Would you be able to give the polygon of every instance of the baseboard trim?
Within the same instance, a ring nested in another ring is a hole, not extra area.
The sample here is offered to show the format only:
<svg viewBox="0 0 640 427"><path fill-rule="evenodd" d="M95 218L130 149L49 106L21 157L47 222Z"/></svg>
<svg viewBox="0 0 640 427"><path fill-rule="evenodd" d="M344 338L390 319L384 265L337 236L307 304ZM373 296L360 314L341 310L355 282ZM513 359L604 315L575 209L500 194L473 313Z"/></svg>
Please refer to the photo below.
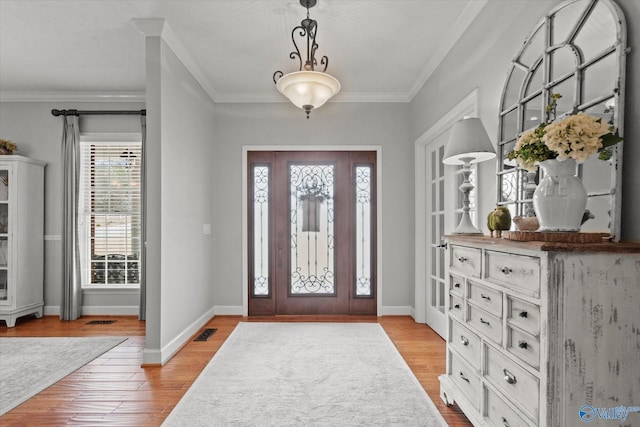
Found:
<svg viewBox="0 0 640 427"><path fill-rule="evenodd" d="M241 306L214 306L213 310L214 310L215 315L243 315L243 307Z"/></svg>
<svg viewBox="0 0 640 427"><path fill-rule="evenodd" d="M44 315L47 316L59 316L60 312L60 306L46 306L45 304L44 309Z"/></svg>
<svg viewBox="0 0 640 427"><path fill-rule="evenodd" d="M143 353L143 364L146 365L164 365L185 345L192 336L215 316L214 306L188 326L180 333L159 351L154 349L145 349Z"/></svg>
<svg viewBox="0 0 640 427"><path fill-rule="evenodd" d="M136 306L83 306L81 311L82 315L139 315L139 308L136 304Z"/></svg>
<svg viewBox="0 0 640 427"><path fill-rule="evenodd" d="M137 305L135 306L82 306L81 311L81 315L115 315L113 316L121 315L128 316L133 315L137 316L139 313L139 309ZM44 306L44 316L60 315L60 306Z"/></svg>
<svg viewBox="0 0 640 427"><path fill-rule="evenodd" d="M383 316L388 315L408 315L413 317L412 312L413 314L413 308L410 306L383 306L382 309L382 314Z"/></svg>

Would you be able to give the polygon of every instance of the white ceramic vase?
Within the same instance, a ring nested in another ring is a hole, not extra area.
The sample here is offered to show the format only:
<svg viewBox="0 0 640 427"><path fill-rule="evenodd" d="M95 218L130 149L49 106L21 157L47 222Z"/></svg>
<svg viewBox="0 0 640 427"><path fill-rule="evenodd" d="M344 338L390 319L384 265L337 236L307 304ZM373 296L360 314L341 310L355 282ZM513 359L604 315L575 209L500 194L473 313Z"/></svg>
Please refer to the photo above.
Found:
<svg viewBox="0 0 640 427"><path fill-rule="evenodd" d="M587 193L581 180L575 175L577 162L573 159L560 160L552 159L538 163L544 172L544 177L539 183L533 195L533 204L540 226L539 231L567 231L576 232L580 230L582 217L585 211L587 200Z"/></svg>

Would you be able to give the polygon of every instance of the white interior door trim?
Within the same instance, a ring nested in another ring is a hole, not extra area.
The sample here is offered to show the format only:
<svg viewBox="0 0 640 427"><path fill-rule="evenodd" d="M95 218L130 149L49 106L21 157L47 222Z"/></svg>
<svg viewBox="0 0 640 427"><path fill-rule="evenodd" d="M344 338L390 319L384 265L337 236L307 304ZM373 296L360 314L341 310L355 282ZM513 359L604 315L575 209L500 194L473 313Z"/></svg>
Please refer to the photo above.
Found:
<svg viewBox="0 0 640 427"><path fill-rule="evenodd" d="M377 316L382 316L383 265L382 250L383 235L382 230L382 206L383 202L382 195L382 146L378 145L324 146L298 146L288 145L282 146L248 145L242 147L242 190L241 194L242 200L242 283L243 301L242 316L248 316L248 302L249 298L248 285L248 218L247 193L248 151L371 151L376 152L376 192L377 202L376 213L377 217L376 272L376 291L377 295L376 304Z"/></svg>
<svg viewBox="0 0 640 427"><path fill-rule="evenodd" d="M428 231L426 227L426 208L427 204L426 195L427 190L425 186L427 170L425 161L426 151L426 146L447 130L457 121L466 115L476 117L478 112L478 89L476 88L421 135L415 142L414 146L415 172L415 231L416 235L415 246L415 295L414 320L418 323L426 323L426 267L424 262L426 255L426 250L428 239Z"/></svg>

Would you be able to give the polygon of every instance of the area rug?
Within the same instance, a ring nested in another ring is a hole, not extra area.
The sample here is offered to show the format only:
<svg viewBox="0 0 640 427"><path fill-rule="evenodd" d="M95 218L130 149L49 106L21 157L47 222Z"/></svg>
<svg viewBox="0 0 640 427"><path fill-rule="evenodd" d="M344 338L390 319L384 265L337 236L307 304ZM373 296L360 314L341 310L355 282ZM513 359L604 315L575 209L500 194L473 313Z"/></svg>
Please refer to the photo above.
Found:
<svg viewBox="0 0 640 427"><path fill-rule="evenodd" d="M70 338L65 337L29 338L18 337L14 338L0 338L0 416L38 393L127 339L119 337L92 337Z"/></svg>
<svg viewBox="0 0 640 427"><path fill-rule="evenodd" d="M240 323L164 422L163 426L360 426L446 426L445 422L381 326L376 323Z"/></svg>

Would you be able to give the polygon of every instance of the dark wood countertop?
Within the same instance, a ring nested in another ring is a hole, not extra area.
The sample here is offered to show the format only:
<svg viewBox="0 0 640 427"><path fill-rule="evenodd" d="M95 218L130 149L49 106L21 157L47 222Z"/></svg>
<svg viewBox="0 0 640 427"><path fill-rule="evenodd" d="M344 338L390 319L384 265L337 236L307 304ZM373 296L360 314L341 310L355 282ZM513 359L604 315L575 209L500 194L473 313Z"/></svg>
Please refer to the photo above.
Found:
<svg viewBox="0 0 640 427"><path fill-rule="evenodd" d="M503 238L493 238L489 236L469 235L448 235L443 238L452 244L470 245L477 245L490 248L503 249L513 248L543 251L572 252L599 252L622 253L640 253L640 242L613 242L591 243L575 243L555 242L533 241L522 241L510 240Z"/></svg>

